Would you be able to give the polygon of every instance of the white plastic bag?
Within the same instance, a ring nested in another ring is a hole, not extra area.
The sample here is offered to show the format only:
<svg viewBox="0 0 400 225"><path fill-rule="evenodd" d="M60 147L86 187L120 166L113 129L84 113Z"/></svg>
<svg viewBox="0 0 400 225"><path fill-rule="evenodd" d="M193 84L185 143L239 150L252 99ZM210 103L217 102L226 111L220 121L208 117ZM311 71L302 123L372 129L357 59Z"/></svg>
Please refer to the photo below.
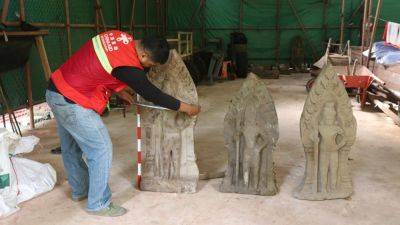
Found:
<svg viewBox="0 0 400 225"><path fill-rule="evenodd" d="M35 145L39 142L39 138L32 136L22 138L4 129L0 128L0 218L5 217L19 210L17 204L30 199L53 189L56 182L56 171L48 164L44 164L27 159L15 156L10 156L13 154L26 153L32 151Z"/></svg>
<svg viewBox="0 0 400 225"><path fill-rule="evenodd" d="M2 128L0 130L0 217L4 217L9 215L17 211L18 211L17 202L17 197L18 189L12 164L11 163L9 155L9 149L17 144L18 140L19 140L19 136L9 132L6 129Z"/></svg>
<svg viewBox="0 0 400 225"><path fill-rule="evenodd" d="M23 202L33 198L41 194L49 191L53 189L56 182L56 172L50 164L44 164L31 160L23 158L17 157L11 157L11 160L14 166L16 172L16 176L18 180L18 184L19 194L17 197L17 203Z"/></svg>
<svg viewBox="0 0 400 225"><path fill-rule="evenodd" d="M30 136L22 137L19 141L15 148L10 150L10 154L15 155L21 154L24 153L28 153L33 151L35 145L39 143L40 139L37 137L32 135Z"/></svg>

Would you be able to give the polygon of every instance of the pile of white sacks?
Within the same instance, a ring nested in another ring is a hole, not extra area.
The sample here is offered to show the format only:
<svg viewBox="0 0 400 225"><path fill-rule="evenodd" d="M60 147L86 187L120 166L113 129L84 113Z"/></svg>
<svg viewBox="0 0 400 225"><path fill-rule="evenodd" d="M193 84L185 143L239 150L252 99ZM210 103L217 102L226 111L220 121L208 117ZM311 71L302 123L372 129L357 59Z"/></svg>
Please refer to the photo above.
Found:
<svg viewBox="0 0 400 225"><path fill-rule="evenodd" d="M21 154L31 152L40 139L34 136L21 137L2 128L0 131L0 218L8 216L19 210L18 204L33 198L41 194L49 191L53 189L56 182L56 173L52 166L48 164L44 164L20 157Z"/></svg>

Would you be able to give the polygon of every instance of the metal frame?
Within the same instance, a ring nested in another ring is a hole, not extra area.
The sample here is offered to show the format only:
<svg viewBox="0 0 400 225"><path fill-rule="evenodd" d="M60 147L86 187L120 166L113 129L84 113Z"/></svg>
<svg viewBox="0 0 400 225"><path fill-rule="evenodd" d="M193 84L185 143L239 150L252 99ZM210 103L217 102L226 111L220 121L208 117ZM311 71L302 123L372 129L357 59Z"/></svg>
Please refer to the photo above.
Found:
<svg viewBox="0 0 400 225"><path fill-rule="evenodd" d="M168 42L176 42L177 44L177 49L178 53L182 58L190 56L193 54L193 32L186 32L180 31L178 32L177 33L177 38L175 39L167 39Z"/></svg>

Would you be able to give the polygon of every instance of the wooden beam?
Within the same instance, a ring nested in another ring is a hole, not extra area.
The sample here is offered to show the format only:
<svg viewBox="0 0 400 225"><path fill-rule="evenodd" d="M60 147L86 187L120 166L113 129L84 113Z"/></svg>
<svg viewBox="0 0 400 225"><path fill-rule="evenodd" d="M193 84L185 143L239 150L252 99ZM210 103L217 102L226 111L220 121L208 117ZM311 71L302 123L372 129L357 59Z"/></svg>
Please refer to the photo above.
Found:
<svg viewBox="0 0 400 225"><path fill-rule="evenodd" d="M388 105L376 99L373 100L373 101L376 106L380 109L388 116L393 120L396 125L400 126L400 118L397 114L392 111Z"/></svg>
<svg viewBox="0 0 400 225"><path fill-rule="evenodd" d="M107 28L104 16L103 14L101 5L100 0L95 0L96 11L97 10L99 14L99 15L102 25L104 31L107 31Z"/></svg>
<svg viewBox="0 0 400 225"><path fill-rule="evenodd" d="M121 21L121 4L120 0L115 0L116 14L116 25L118 30L121 30L122 26Z"/></svg>
<svg viewBox="0 0 400 225"><path fill-rule="evenodd" d="M41 61L45 76L46 80L49 80L50 77L52 72L51 71L50 66L48 60L47 54L45 48L42 36L35 36L35 40L37 49L39 54L39 57Z"/></svg>
<svg viewBox="0 0 400 225"><path fill-rule="evenodd" d="M276 27L276 33L275 54L275 63L278 67L280 60L280 36L281 38L280 29L280 16L281 4L280 0L276 0L276 14L275 19L276 19L275 23Z"/></svg>
<svg viewBox="0 0 400 225"><path fill-rule="evenodd" d="M345 6L346 2L345 0L341 0L341 12L340 16L341 20L340 35L340 49L342 49L342 46L344 42L344 37L345 21Z"/></svg>
<svg viewBox="0 0 400 225"><path fill-rule="evenodd" d="M328 27L327 22L327 12L329 1L330 0L324 0L323 5L323 16L322 21L324 34L323 32L323 41L325 42L327 38L327 31Z"/></svg>
<svg viewBox="0 0 400 225"><path fill-rule="evenodd" d="M19 7L20 21L24 21L26 20L25 9L25 3L24 5L25 1L23 0L19 0Z"/></svg>
<svg viewBox="0 0 400 225"><path fill-rule="evenodd" d="M136 0L132 0L132 7L131 14L130 29L130 33L132 34L134 33L135 23L135 12Z"/></svg>
<svg viewBox="0 0 400 225"><path fill-rule="evenodd" d="M372 47L375 39L375 35L376 33L377 27L379 20L380 11L382 2L382 0L378 0L377 6L376 7L375 16L372 33L371 34L369 45L369 49L367 61L367 65L366 63L367 68L369 68L369 65L372 54Z"/></svg>
<svg viewBox="0 0 400 225"><path fill-rule="evenodd" d="M244 8L243 4L243 0L240 0L239 15L239 30L242 31L243 23L243 19L244 15L242 14L244 14L243 10L244 12L243 8Z"/></svg>
<svg viewBox="0 0 400 225"><path fill-rule="evenodd" d="M25 65L24 70L26 85L26 89L28 102L27 107L29 109L30 119L30 128L33 129L35 128L34 115L33 105L32 88L32 80L30 66L28 61Z"/></svg>
<svg viewBox="0 0 400 225"><path fill-rule="evenodd" d="M161 15L159 14L161 14L160 9L160 0L156 0L156 18L157 24L156 22L157 28L157 33L159 36L160 32L160 19Z"/></svg>
<svg viewBox="0 0 400 225"><path fill-rule="evenodd" d="M206 17L207 13L206 6L206 0L201 0L202 4L202 18L201 23L202 21L201 39L202 47L205 47L206 42L205 39L207 27L206 26Z"/></svg>
<svg viewBox="0 0 400 225"><path fill-rule="evenodd" d="M144 0L145 10L144 14L145 12L145 35L149 34L148 33L148 25L147 27L148 23L148 0Z"/></svg>
<svg viewBox="0 0 400 225"><path fill-rule="evenodd" d="M9 8L9 4L10 0L3 0L2 10L1 15L1 23L5 23L6 22Z"/></svg>
<svg viewBox="0 0 400 225"><path fill-rule="evenodd" d="M296 9L292 1L293 0L288 0L288 2L293 13L297 19L298 22L304 34L305 38L305 39L308 43L311 48L312 52L313 58L316 62L317 59L317 53L315 48L311 41L309 40L307 30L302 21L299 15L298 14Z"/></svg>
<svg viewBox="0 0 400 225"><path fill-rule="evenodd" d="M26 36L37 36L48 35L49 33L49 31L47 30L41 30L37 31L9 31L5 32L7 36L15 36L19 37ZM0 36L2 36L4 35L3 31L1 34L0 32Z"/></svg>
<svg viewBox="0 0 400 225"><path fill-rule="evenodd" d="M72 49L71 36L70 19L69 2L69 0L64 0L64 10L66 18L66 22L65 25L67 34L67 38L68 52L69 58L72 54Z"/></svg>
<svg viewBox="0 0 400 225"><path fill-rule="evenodd" d="M367 33L369 29L369 24L370 16L369 11L370 13L370 0L365 0L364 3L364 10L363 15L362 28L361 33L362 31L361 38L361 52L364 52L365 50L367 39ZM361 65L364 65L364 57L362 54L361 59Z"/></svg>

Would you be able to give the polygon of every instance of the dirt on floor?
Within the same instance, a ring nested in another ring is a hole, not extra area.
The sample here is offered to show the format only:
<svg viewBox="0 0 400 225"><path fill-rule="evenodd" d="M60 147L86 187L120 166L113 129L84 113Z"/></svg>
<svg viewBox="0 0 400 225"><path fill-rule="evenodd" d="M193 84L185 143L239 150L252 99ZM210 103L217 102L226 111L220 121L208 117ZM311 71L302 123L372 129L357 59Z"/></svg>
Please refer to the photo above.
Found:
<svg viewBox="0 0 400 225"><path fill-rule="evenodd" d="M18 213L0 221L3 225L14 225L97 224L182 225L232 225L297 224L295 225L339 224L366 225L387 224L400 225L400 128L383 114L372 109L361 110L358 103L353 102L353 110L358 123L357 140L350 154L354 189L354 193L351 198L344 200L310 201L298 200L292 197L292 191L299 183L303 175L305 163L304 154L299 134L299 121L306 95L305 84L310 76L306 74L283 76L277 80L265 80L275 101L279 120L280 136L277 150L274 154L278 183L280 190L276 196L261 196L219 193L218 189L221 179L203 180L199 182L198 192L194 194L176 194L145 192L138 191L133 186L132 181L136 173L136 164L135 118L133 110L124 119L121 112L112 112L110 116L104 119L110 132L114 146L113 164L110 181L114 202L127 208L129 212L125 216L117 218L105 218L88 215L85 211L85 201L78 203L69 200L70 191L60 156L50 154L50 149L59 145L55 121L49 122L45 127L29 132L41 138L40 146L26 157L42 162L49 162L57 169L58 183L54 190L20 205L21 209ZM231 97L240 87L243 80L236 80L216 84L212 86L199 86L198 90L202 111L195 130L195 143L199 169L203 177L216 177L222 174L226 165L227 155L223 140L223 120Z"/></svg>

